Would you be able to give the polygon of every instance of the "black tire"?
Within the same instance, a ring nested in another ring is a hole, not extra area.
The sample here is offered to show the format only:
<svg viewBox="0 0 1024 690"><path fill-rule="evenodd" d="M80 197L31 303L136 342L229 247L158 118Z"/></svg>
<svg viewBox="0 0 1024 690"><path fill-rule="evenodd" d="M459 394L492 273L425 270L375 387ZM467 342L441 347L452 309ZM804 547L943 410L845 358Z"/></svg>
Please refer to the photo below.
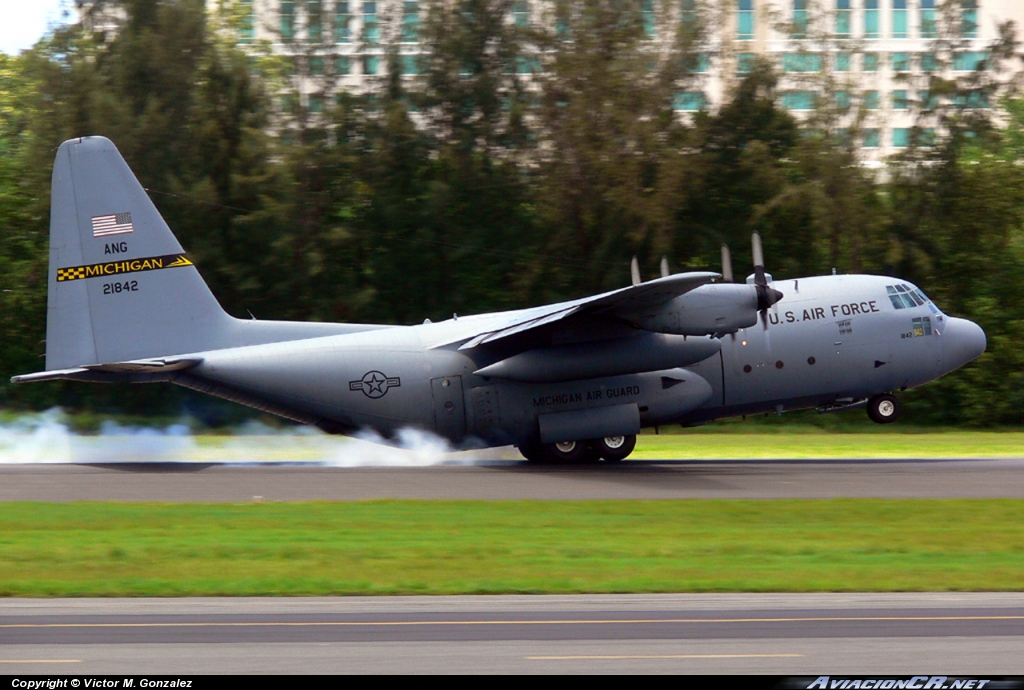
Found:
<svg viewBox="0 0 1024 690"><path fill-rule="evenodd" d="M899 418L901 411L901 407L898 399L894 396L890 394L880 394L869 399L867 405L867 412L870 419L876 423L883 424L887 424L895 421Z"/></svg>
<svg viewBox="0 0 1024 690"><path fill-rule="evenodd" d="M559 464L566 464L577 463L584 459L586 452L586 444L581 441L570 441L561 443L547 444L542 445L542 453L548 462Z"/></svg>
<svg viewBox="0 0 1024 690"><path fill-rule="evenodd" d="M598 452L606 462L618 462L629 456L635 448L636 442L636 435L626 435L624 436L613 436L597 439L594 443Z"/></svg>
<svg viewBox="0 0 1024 690"><path fill-rule="evenodd" d="M525 444L518 447L518 449L523 456L528 461L535 464L543 464L547 461L540 445Z"/></svg>

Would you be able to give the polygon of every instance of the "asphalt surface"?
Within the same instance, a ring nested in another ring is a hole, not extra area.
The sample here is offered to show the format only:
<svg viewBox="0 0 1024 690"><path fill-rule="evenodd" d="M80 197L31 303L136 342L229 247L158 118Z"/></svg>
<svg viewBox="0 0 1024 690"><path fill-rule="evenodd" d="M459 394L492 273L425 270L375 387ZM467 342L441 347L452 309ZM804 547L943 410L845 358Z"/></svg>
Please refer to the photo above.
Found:
<svg viewBox="0 0 1024 690"><path fill-rule="evenodd" d="M717 498L822 498L845 497L919 498L1024 498L1024 458L1002 459L674 461L628 461L619 465L534 467L524 462L493 461L472 465L343 468L287 465L254 466L153 463L96 465L0 465L0 501L108 501L218 502L398 499L538 499L549 500Z"/></svg>
<svg viewBox="0 0 1024 690"><path fill-rule="evenodd" d="M754 673L815 676L825 673L1016 675L1024 672L1024 594L943 594L625 595L275 599L0 600L0 673L16 674L397 673Z"/></svg>

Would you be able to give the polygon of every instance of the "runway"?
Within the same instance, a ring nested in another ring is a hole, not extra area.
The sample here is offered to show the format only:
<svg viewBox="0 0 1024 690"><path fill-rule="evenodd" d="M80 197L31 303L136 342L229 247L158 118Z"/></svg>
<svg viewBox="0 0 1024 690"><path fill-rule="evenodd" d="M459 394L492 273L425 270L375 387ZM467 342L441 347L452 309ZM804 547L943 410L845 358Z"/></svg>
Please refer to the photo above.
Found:
<svg viewBox="0 0 1024 690"><path fill-rule="evenodd" d="M0 673L15 674L393 673L755 673L816 676L822 673L929 674L1022 674L1024 668L1024 594L757 594L334 598L321 599L9 600L0 602Z"/></svg>
<svg viewBox="0 0 1024 690"><path fill-rule="evenodd" d="M401 499L560 500L620 499L747 498L751 499L865 497L892 498L1024 498L1024 458L1002 459L667 461L627 461L620 465L536 467L523 462L495 461L471 465L345 468L285 465L207 465L191 463L84 465L0 465L0 501L104 501L219 502Z"/></svg>

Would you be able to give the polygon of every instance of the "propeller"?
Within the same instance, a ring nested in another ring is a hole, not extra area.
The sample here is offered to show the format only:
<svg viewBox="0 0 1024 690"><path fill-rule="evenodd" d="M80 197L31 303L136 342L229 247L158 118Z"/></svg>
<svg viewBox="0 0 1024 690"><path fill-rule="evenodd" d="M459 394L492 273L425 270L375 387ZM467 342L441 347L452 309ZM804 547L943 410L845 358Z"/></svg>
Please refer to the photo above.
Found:
<svg viewBox="0 0 1024 690"><path fill-rule="evenodd" d="M660 273L661 277L668 277L670 274L669 263L667 257L663 256L660 263Z"/></svg>
<svg viewBox="0 0 1024 690"><path fill-rule="evenodd" d="M728 245L723 243L721 246L721 257L723 281L726 282L733 282L733 274L731 258L731 254Z"/></svg>
<svg viewBox="0 0 1024 690"><path fill-rule="evenodd" d="M630 266L631 278L631 284L634 286L638 285L642 282L640 275L638 259L635 254L632 258Z"/></svg>
<svg viewBox="0 0 1024 690"><path fill-rule="evenodd" d="M768 286L764 264L763 250L760 235L755 232L752 236L752 245L754 265L754 283L757 294L757 307L760 314L763 328L768 329L768 309L782 299L784 295L779 291Z"/></svg>

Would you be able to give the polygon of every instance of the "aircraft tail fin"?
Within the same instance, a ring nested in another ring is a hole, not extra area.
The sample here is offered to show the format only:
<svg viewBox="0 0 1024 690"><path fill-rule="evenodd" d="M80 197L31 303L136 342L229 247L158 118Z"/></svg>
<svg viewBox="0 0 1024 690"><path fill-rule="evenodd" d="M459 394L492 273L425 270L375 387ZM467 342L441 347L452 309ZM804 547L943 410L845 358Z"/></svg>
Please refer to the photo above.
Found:
<svg viewBox="0 0 1024 690"><path fill-rule="evenodd" d="M211 349L229 332L232 318L225 313L113 143L100 136L64 141L57 153L52 180L47 322L46 370L53 370L182 354Z"/></svg>

